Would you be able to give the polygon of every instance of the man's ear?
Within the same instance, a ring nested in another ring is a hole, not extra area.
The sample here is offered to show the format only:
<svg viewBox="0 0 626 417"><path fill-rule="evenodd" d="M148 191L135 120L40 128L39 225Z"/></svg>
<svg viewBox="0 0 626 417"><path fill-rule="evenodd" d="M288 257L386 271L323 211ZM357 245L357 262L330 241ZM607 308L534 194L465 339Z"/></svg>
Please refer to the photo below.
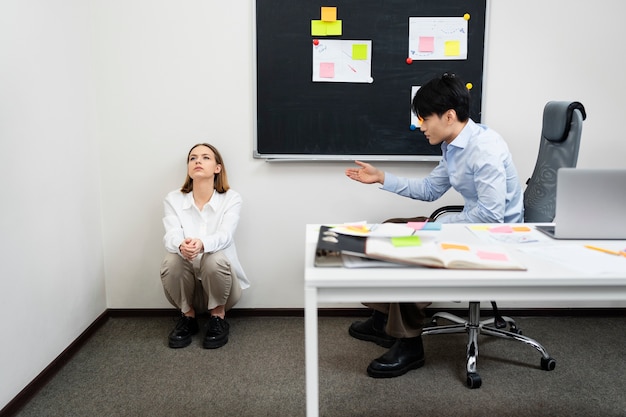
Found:
<svg viewBox="0 0 626 417"><path fill-rule="evenodd" d="M452 123L458 120L456 112L454 109L450 109L445 113L444 117L445 117L447 122L450 123Z"/></svg>

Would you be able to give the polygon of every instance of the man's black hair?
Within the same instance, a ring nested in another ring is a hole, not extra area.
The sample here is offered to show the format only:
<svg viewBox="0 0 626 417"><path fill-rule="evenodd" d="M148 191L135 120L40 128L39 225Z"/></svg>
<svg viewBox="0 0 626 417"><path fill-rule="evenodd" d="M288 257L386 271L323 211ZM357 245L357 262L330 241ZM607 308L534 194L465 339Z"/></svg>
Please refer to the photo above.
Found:
<svg viewBox="0 0 626 417"><path fill-rule="evenodd" d="M419 88L412 101L412 109L418 117L424 118L436 113L440 117L447 111L451 109L455 110L459 121L464 122L469 118L469 109L470 97L469 92L464 82L453 73L444 73L441 77L433 79L428 82Z"/></svg>

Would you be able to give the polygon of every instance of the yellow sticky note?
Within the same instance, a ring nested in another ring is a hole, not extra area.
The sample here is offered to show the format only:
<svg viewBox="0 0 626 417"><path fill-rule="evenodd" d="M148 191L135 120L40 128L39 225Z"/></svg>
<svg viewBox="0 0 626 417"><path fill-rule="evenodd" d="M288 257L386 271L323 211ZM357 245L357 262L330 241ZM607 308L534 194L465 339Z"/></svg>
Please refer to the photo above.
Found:
<svg viewBox="0 0 626 417"><path fill-rule="evenodd" d="M469 251L470 249L468 246L464 245L455 244L445 243L441 243L441 248L445 250L450 249L461 250L465 251Z"/></svg>
<svg viewBox="0 0 626 417"><path fill-rule="evenodd" d="M460 41L454 40L449 40L451 41L446 41L444 45L444 54L447 56L459 56L460 54L461 45Z"/></svg>
<svg viewBox="0 0 626 417"><path fill-rule="evenodd" d="M514 232L529 232L532 230L527 226L514 226L512 228Z"/></svg>
<svg viewBox="0 0 626 417"><path fill-rule="evenodd" d="M482 231L488 231L490 226L486 225L472 225L468 227L472 230Z"/></svg>
<svg viewBox="0 0 626 417"><path fill-rule="evenodd" d="M311 35L314 36L324 36L328 35L326 30L327 28L326 23L320 20L311 20Z"/></svg>
<svg viewBox="0 0 626 417"><path fill-rule="evenodd" d="M400 237L395 237L391 238L391 243L392 241L393 246L398 247L415 246L419 246L421 245L421 241L419 237L420 236L402 236Z"/></svg>
<svg viewBox="0 0 626 417"><path fill-rule="evenodd" d="M367 58L367 45L365 44L353 44L352 47L352 59L355 60L366 60Z"/></svg>
<svg viewBox="0 0 626 417"><path fill-rule="evenodd" d="M340 20L335 20L337 21L327 22L323 22L326 26L326 34L330 36L338 36L342 35L342 21Z"/></svg>
<svg viewBox="0 0 626 417"><path fill-rule="evenodd" d="M321 20L327 22L337 21L337 8L335 7L321 7Z"/></svg>

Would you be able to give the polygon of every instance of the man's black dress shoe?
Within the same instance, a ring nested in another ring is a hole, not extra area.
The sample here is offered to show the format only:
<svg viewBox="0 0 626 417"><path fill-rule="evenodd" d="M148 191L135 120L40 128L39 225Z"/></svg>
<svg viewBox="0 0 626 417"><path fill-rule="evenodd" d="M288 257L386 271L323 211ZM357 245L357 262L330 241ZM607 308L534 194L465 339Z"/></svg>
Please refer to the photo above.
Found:
<svg viewBox="0 0 626 417"><path fill-rule="evenodd" d="M169 347L172 348L180 348L188 346L192 340L192 336L196 334L199 330L198 322L195 317L182 316L178 321L174 329L170 333L168 337Z"/></svg>
<svg viewBox="0 0 626 417"><path fill-rule="evenodd" d="M225 345L228 341L229 329L229 325L226 320L221 318L217 316L211 316L209 323L207 332L203 341L203 347L207 349L212 349L219 348Z"/></svg>
<svg viewBox="0 0 626 417"><path fill-rule="evenodd" d="M365 321L359 321L352 323L349 329L349 333L351 336L360 340L371 341L382 347L391 348L397 339L386 334L385 329L387 318L385 314L375 310L372 316Z"/></svg>
<svg viewBox="0 0 626 417"><path fill-rule="evenodd" d="M372 361L368 367L367 372L370 377L377 378L387 378L396 377L404 374L413 369L421 368L425 362L422 340L421 336L412 338L406 338L398 339L392 348L380 357Z"/></svg>

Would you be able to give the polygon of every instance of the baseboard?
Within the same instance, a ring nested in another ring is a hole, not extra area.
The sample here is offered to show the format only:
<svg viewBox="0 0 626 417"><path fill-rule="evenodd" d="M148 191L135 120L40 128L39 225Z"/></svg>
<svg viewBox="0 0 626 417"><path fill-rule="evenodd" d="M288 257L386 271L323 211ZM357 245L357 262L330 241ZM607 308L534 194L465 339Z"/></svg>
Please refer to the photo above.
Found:
<svg viewBox="0 0 626 417"><path fill-rule="evenodd" d="M568 316L575 317L626 317L626 308L523 308L519 309L499 308L499 312L503 315L522 317L564 317ZM234 308L228 312L228 317L304 317L304 308ZM110 317L169 316L175 316L179 314L177 310L172 308L162 308L160 309L108 309L106 314ZM359 317L368 316L372 310L363 307L355 308L318 308L318 315L322 317ZM461 316L466 315L467 307L458 308L446 308L445 311ZM425 313L428 317L442 309L427 308ZM491 315L492 308L487 307L480 310L487 316Z"/></svg>
<svg viewBox="0 0 626 417"><path fill-rule="evenodd" d="M4 407L0 411L0 417L7 417L12 416L18 412L59 370L80 350L85 343L109 318L109 312L105 311L76 339L59 355Z"/></svg>
<svg viewBox="0 0 626 417"><path fill-rule="evenodd" d="M9 417L15 414L62 368L85 343L108 319L113 317L164 316L174 316L179 314L174 308L161 308L157 309L107 309L75 340L28 385L0 411L0 417ZM499 309L500 314L509 316L522 317L567 317L626 317L626 308L541 308L537 309ZM242 308L240 309L233 309L228 312L229 317L304 317L304 308ZM317 310L320 317L364 317L369 315L371 311L366 308L322 308ZM463 317L467 311L464 307L445 310ZM427 316L434 314L438 309L426 309ZM487 308L482 310L486 316L490 315L491 309Z"/></svg>

